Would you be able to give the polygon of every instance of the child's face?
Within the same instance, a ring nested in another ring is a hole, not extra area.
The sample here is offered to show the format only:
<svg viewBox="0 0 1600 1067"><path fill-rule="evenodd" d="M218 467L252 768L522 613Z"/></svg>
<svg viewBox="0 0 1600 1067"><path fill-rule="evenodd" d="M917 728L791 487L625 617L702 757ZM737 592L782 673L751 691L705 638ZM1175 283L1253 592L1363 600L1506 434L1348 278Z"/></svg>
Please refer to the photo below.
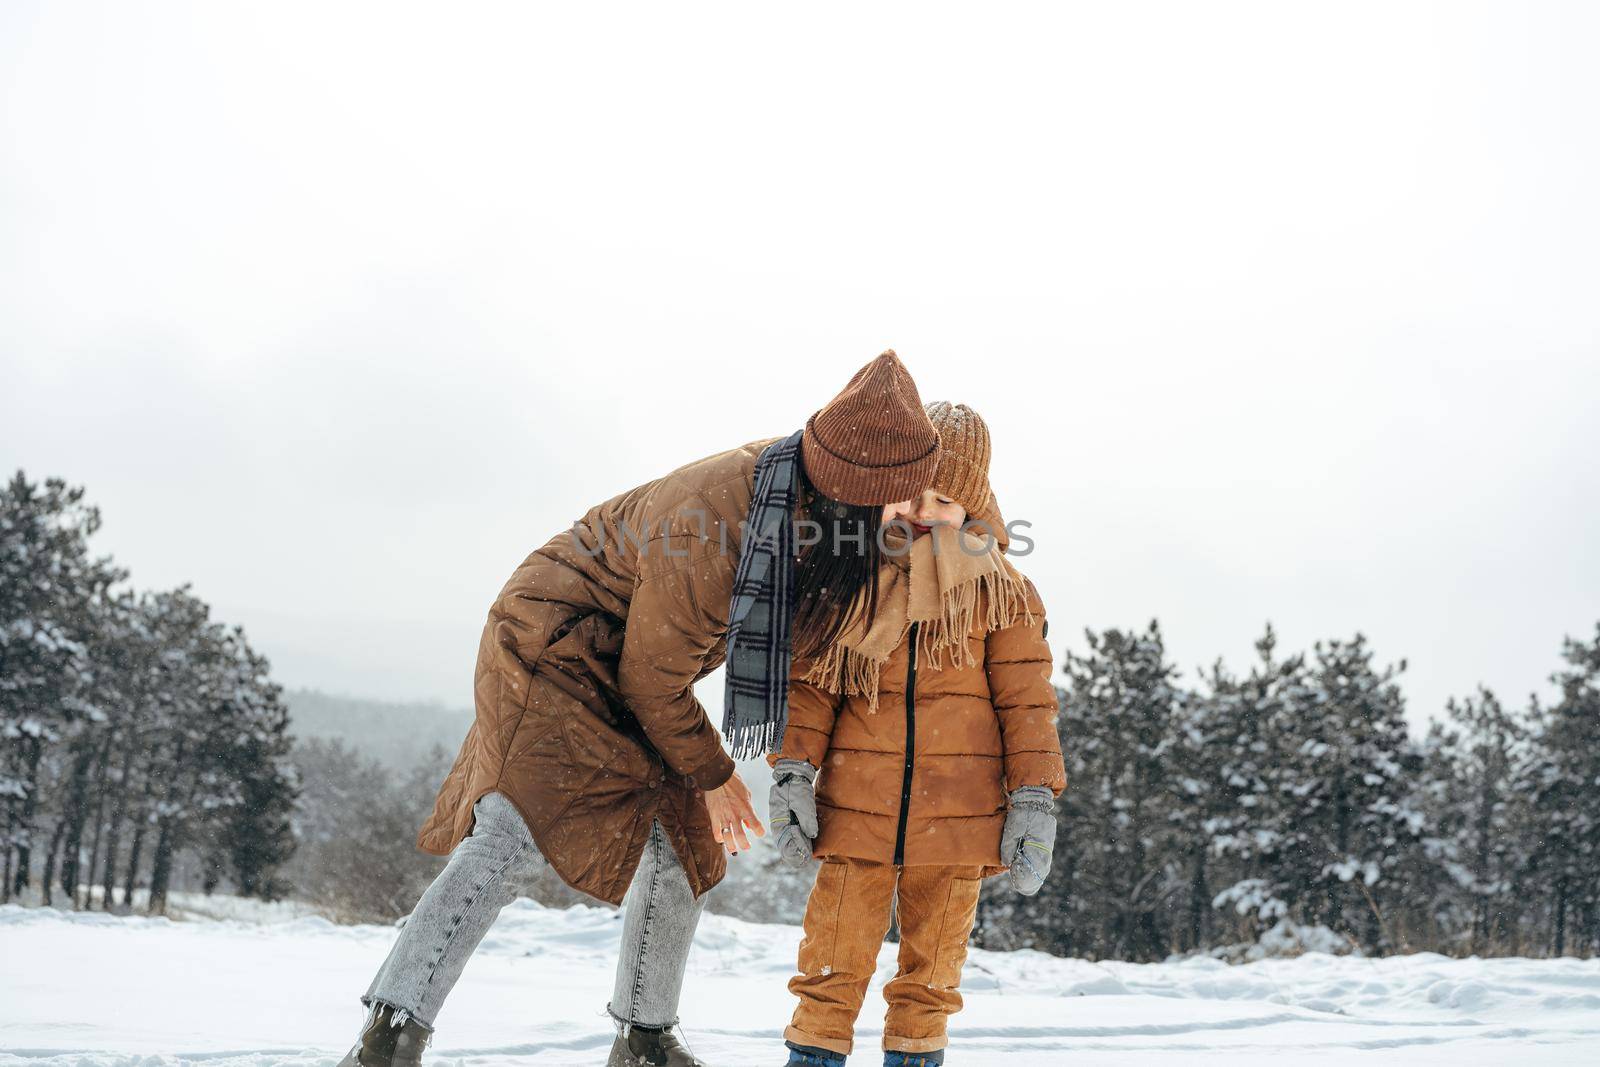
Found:
<svg viewBox="0 0 1600 1067"><path fill-rule="evenodd" d="M960 504L930 489L924 491L919 498L883 506L882 521L885 525L896 518L908 523L915 538L928 533L935 525L947 525L959 528L965 522L967 513Z"/></svg>

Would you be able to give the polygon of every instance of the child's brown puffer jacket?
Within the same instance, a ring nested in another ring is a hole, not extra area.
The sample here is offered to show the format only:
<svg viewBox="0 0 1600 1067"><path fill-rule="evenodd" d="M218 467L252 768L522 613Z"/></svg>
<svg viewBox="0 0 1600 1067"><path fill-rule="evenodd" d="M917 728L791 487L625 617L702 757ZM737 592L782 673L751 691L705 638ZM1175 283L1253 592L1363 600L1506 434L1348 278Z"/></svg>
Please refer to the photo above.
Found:
<svg viewBox="0 0 1600 1067"><path fill-rule="evenodd" d="M885 661L873 668L875 691L834 692L830 689L863 690L862 677L821 688L817 661L797 661L792 669L787 730L781 750L768 759L802 759L821 769L816 783L819 830L813 854L909 865L983 865L985 876L1003 871L998 849L1010 791L1022 786L1045 786L1059 796L1065 785L1043 604L1032 584L1002 559L992 581L975 582L951 618L965 624L965 657L947 639L931 665L925 629L939 623L915 622ZM906 573L927 555L914 551L885 565ZM835 659L832 675L851 673Z"/></svg>

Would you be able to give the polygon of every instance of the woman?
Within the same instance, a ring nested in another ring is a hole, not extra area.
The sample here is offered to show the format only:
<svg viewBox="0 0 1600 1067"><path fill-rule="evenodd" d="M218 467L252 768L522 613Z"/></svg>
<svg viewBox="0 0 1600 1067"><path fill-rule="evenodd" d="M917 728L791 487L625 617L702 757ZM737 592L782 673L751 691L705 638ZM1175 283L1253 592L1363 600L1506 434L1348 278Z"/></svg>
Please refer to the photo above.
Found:
<svg viewBox="0 0 1600 1067"><path fill-rule="evenodd" d="M1065 783L1043 606L1034 587L1003 555L1004 536L988 483L989 433L981 418L965 406L940 403L927 408L943 444L936 481L921 497L885 508L886 537L898 528L906 535L889 542L875 608L815 657L795 659L786 734L774 763L771 817L781 854L793 864L822 859L806 910L798 973L788 985L800 1001L785 1034L790 1067L843 1067L853 1047L853 1031L893 910L900 930L899 971L883 990L887 1008L883 1035L884 1067L928 1067L944 1063L948 1018L962 1006L959 983L983 877L1009 871L1012 886L1026 895L1037 891L1050 869L1055 830L1052 808Z"/></svg>
<svg viewBox="0 0 1600 1067"><path fill-rule="evenodd" d="M858 589L877 573L876 528L881 505L922 491L938 463L938 439L904 366L890 350L860 370L841 393L788 439L756 442L703 459L600 504L521 563L491 608L480 646L475 677L476 719L417 839L420 848L451 860L420 900L365 995L368 1023L342 1067L418 1064L441 1005L522 872L547 865L574 888L625 908L612 1015L619 1029L608 1067L700 1065L673 1034L687 954L706 892L724 876L727 850L748 849L747 827L762 833L745 788L691 687L723 661L731 620L738 636L729 670L729 720L746 746L780 730L790 642L807 649L838 628ZM827 534L858 526L867 537L826 537L804 549L799 566L783 547L794 544L792 482L809 491L807 507ZM780 668L782 685L765 684L766 675ZM762 537L743 536L745 522Z"/></svg>

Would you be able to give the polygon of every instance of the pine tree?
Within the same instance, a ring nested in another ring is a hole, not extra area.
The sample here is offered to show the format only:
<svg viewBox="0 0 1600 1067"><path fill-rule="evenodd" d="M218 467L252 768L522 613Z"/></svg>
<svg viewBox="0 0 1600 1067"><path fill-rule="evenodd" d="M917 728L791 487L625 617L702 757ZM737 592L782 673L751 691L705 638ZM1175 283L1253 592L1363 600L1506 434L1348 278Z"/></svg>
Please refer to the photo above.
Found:
<svg viewBox="0 0 1600 1067"><path fill-rule="evenodd" d="M1423 832L1423 818L1415 803L1414 782L1422 761L1408 734L1402 695L1394 680L1405 664L1377 670L1363 635L1350 640L1315 644L1307 701L1288 710L1298 720L1290 732L1298 741L1278 785L1279 800L1288 802L1292 814L1276 877L1306 921L1320 923L1372 949L1394 945L1385 924L1384 902L1400 903L1402 895L1393 875Z"/></svg>
<svg viewBox="0 0 1600 1067"><path fill-rule="evenodd" d="M232 695L234 715L239 719L237 732L225 744L218 761L224 773L232 776L238 788L237 802L225 808L220 837L226 849L235 882L241 895L271 900L285 895L289 886L274 874L291 856L295 847L290 818L298 789L288 757L292 742L288 735L289 718L280 687L269 679L267 661L248 647L241 629L234 629L229 641L236 687Z"/></svg>
<svg viewBox="0 0 1600 1067"><path fill-rule="evenodd" d="M1549 889L1549 947L1558 956L1572 949L1591 954L1600 949L1600 643L1600 624L1593 642L1586 644L1569 638L1564 641L1562 656L1569 666L1552 677L1562 693L1559 703L1546 710L1534 705L1537 734L1535 764L1530 792L1538 838L1532 864Z"/></svg>
<svg viewBox="0 0 1600 1067"><path fill-rule="evenodd" d="M93 606L123 574L106 559L91 558L88 541L101 524L98 510L84 503L84 490L50 478L41 488L19 471L0 493L0 848L4 853L5 874L0 899L7 899L30 884L38 841L37 822L43 800L47 754L58 744L69 743L102 714L93 702L87 643L93 630Z"/></svg>
<svg viewBox="0 0 1600 1067"><path fill-rule="evenodd" d="M244 798L236 760L242 736L247 738L253 725L249 718L256 701L248 685L241 685L241 673L257 670L238 634L209 619L209 608L185 587L148 597L147 614L165 650L162 659L163 674L154 720L147 735L154 803L149 813L155 836L148 909L151 914L164 914L175 858L192 843L217 856L219 828Z"/></svg>
<svg viewBox="0 0 1600 1067"><path fill-rule="evenodd" d="M1073 955L1125 959L1160 959L1173 948L1173 902L1183 900L1185 845L1172 830L1174 738L1186 695L1174 682L1177 669L1167 662L1159 625L1153 621L1144 632L1088 632L1089 655L1068 655L1065 670L1069 681L1058 720L1069 785L1057 809L1059 826L1052 875L1035 898L994 897L984 915L990 944L1006 938Z"/></svg>
<svg viewBox="0 0 1600 1067"><path fill-rule="evenodd" d="M1458 910L1458 915L1436 917L1441 928L1464 938L1467 951L1482 954L1496 946L1507 947L1515 944L1523 902L1529 890L1522 875L1529 861L1529 812L1523 783L1529 771L1528 725L1524 718L1506 710L1491 690L1481 687L1475 696L1446 703L1447 721L1433 723L1426 745L1425 776L1434 854L1448 877L1446 903Z"/></svg>
<svg viewBox="0 0 1600 1067"><path fill-rule="evenodd" d="M1279 875L1290 867L1286 855L1293 847L1297 809L1293 790L1284 785L1297 745L1294 711L1312 701L1304 655L1276 659L1277 634L1269 624L1255 646L1259 658L1245 679L1234 678L1219 661L1207 677L1209 692L1196 702L1204 716L1208 751L1199 764L1210 772L1212 783L1200 833L1219 865L1218 891L1210 904L1242 923L1232 929L1236 939L1252 941L1289 914L1294 885Z"/></svg>

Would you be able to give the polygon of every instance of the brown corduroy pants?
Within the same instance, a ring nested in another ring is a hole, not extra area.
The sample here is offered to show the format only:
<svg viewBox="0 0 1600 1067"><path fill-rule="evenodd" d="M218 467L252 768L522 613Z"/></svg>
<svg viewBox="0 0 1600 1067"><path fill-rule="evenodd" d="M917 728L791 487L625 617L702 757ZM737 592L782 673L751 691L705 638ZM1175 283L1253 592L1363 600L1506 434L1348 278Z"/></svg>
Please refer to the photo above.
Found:
<svg viewBox="0 0 1600 1067"><path fill-rule="evenodd" d="M828 859L821 864L807 905L798 957L799 972L787 986L801 1000L784 1035L788 1041L848 1054L852 1051L854 1026L890 922L891 904L897 901L900 938L898 971L883 991L887 1006L883 1045L885 1051L928 1052L946 1047L947 1018L963 1006L957 989L976 912L982 868L978 866L898 866L847 859Z"/></svg>

